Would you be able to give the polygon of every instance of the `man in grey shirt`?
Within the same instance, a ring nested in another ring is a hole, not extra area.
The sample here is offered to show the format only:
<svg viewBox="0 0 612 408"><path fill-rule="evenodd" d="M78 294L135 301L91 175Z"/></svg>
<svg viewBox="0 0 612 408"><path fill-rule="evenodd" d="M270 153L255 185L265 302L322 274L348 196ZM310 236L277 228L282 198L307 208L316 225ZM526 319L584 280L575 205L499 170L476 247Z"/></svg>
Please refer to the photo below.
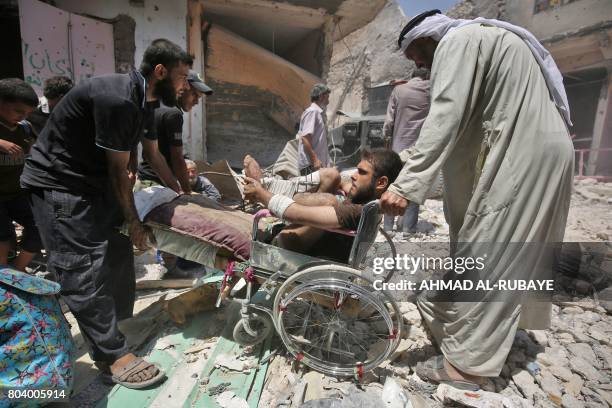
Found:
<svg viewBox="0 0 612 408"><path fill-rule="evenodd" d="M386 119L384 124L383 131L388 147L391 143L391 149L398 154L412 146L417 140L423 123L429 112L430 98L429 70L425 68L416 68L412 74L412 79L405 84L397 85L392 92L388 105ZM403 217L401 230L406 233L415 233L418 220L419 204L411 202ZM385 215L384 228L387 232L392 230L394 222L394 216Z"/></svg>
<svg viewBox="0 0 612 408"><path fill-rule="evenodd" d="M306 175L330 165L330 160L328 146L325 110L329 101L330 90L325 84L316 84L311 91L311 104L304 112L301 117L299 131L297 137L300 141L299 146L299 158L298 167L300 171L300 175Z"/></svg>

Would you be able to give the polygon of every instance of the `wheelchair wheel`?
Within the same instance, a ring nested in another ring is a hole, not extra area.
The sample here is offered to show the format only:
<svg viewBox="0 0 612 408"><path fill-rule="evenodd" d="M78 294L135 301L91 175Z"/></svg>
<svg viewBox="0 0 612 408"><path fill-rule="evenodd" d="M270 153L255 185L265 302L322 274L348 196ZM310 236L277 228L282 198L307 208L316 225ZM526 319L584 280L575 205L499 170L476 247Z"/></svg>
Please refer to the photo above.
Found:
<svg viewBox="0 0 612 408"><path fill-rule="evenodd" d="M248 332L245 326L245 320L241 319L235 324L233 331L233 337L235 342L243 346L252 346L258 344L268 337L268 335L272 332L273 324L269 317L258 313L253 313L249 315L248 327L256 334L254 335Z"/></svg>
<svg viewBox="0 0 612 408"><path fill-rule="evenodd" d="M279 289L274 301L273 314L277 331L287 349L298 360L310 367L327 375L340 376L359 376L381 364L397 347L402 335L402 317L396 304L386 292L374 290L371 282L363 277L360 271L340 265L328 264L309 268L290 277Z"/></svg>

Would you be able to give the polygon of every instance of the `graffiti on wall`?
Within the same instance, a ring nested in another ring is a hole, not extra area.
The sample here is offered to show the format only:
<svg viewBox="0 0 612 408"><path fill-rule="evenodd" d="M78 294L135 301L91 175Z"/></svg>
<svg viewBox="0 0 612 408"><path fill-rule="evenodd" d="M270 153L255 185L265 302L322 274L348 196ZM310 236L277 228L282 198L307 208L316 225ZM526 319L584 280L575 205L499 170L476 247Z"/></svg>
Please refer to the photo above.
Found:
<svg viewBox="0 0 612 408"><path fill-rule="evenodd" d="M111 73L115 72L114 65L114 53L112 25L89 18L67 12L36 0L19 0L20 22L22 41L22 54L24 73L24 78L40 95L44 81L48 78L60 75L67 76L77 83L92 76ZM46 21L40 25L39 21Z"/></svg>
<svg viewBox="0 0 612 408"><path fill-rule="evenodd" d="M29 73L25 77L26 81L33 85L42 86L43 78L59 75L73 77L68 58L65 56L61 55L59 51L55 51L56 55L52 57L48 49L43 49L42 52L37 51L33 51L29 43L23 42L23 49L24 71Z"/></svg>

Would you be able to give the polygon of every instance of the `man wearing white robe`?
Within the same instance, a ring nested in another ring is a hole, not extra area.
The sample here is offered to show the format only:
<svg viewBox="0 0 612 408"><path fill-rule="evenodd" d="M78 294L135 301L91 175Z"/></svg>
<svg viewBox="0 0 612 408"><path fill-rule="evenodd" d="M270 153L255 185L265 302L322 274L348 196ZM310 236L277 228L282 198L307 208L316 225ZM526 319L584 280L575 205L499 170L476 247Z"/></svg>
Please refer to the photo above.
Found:
<svg viewBox="0 0 612 408"><path fill-rule="evenodd" d="M408 24L400 37L400 48L417 66L431 67L431 106L418 140L401 173L380 200L384 213L400 215L411 202L422 203L439 170L443 171L445 212L450 228L451 256L457 256L469 244L480 243L490 250L484 276L498 279L537 278L542 271L551 269L552 259L543 248L549 243L562 242L569 207L573 176L574 151L568 131L569 111L560 73L545 49L525 30L497 20L453 20L435 11L421 14ZM420 312L444 355L424 363L416 373L434 381L476 387L485 378L499 375L511 347L517 328L545 328L550 322L550 302L530 302L518 296L495 302L434 302L422 297L417 302Z"/></svg>

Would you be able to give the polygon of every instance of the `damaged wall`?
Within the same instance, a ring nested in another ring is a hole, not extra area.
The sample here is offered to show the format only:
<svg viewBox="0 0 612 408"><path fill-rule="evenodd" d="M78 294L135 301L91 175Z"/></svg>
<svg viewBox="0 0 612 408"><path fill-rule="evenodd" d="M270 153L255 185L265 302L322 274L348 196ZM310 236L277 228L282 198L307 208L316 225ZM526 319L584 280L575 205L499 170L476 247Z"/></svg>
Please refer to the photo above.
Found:
<svg viewBox="0 0 612 408"><path fill-rule="evenodd" d="M113 19L122 14L129 16L135 21L135 51L134 60L137 67L140 63L145 49L153 40L160 38L166 38L185 48L186 44L186 26L187 4L186 0L168 2L164 1L144 1L142 6L137 6L126 0L107 0L103 2L76 0L55 0L55 5L70 12L84 14L105 19Z"/></svg>
<svg viewBox="0 0 612 408"><path fill-rule="evenodd" d="M270 164L275 160L287 141L295 136L295 125L299 120L301 113L309 104L309 90L321 79L257 45L231 32L213 24L207 34L205 48L205 61L206 81L215 90L215 94L207 100L207 145L209 162L226 158L232 166L241 167L244 154L249 153L264 165Z"/></svg>
<svg viewBox="0 0 612 408"><path fill-rule="evenodd" d="M116 68L118 72L127 72L133 67L138 67L142 60L142 56L147 46L154 40L160 38L165 38L177 44L183 48L188 50L187 30L188 0L175 1L149 0L140 2L123 0L108 0L104 2L99 2L76 0L55 0L56 6L71 12L89 15L93 17L110 20L114 25ZM186 140L184 148L191 158L203 160L205 153L201 145L204 137L201 107L195 107L191 113L185 116L183 132ZM198 59L202 55L195 55L196 61L193 69L199 69Z"/></svg>
<svg viewBox="0 0 612 408"><path fill-rule="evenodd" d="M608 0L577 0L559 5L552 1L541 3L549 8L536 12L535 3L515 2L504 0L465 0L449 10L448 15L457 18L474 18L478 16L501 19L523 27L532 32L550 52L564 77L572 119L574 126L569 130L574 137L574 146L578 149L591 149L608 148L612 146L612 92L610 71L612 70L612 3ZM601 175L612 176L612 153L589 153L587 166L582 169L586 175Z"/></svg>
<svg viewBox="0 0 612 408"><path fill-rule="evenodd" d="M290 62L301 67L311 73L317 76L322 76L323 70L323 61L324 35L319 29L310 33L299 42L299 46L293 48L281 56Z"/></svg>
<svg viewBox="0 0 612 408"><path fill-rule="evenodd" d="M448 16L455 18L474 18L478 17L493 18L511 22L525 28L531 32L539 39L545 39L561 33L574 31L580 28L589 26L612 19L610 0L577 0L558 6L553 6L546 10L535 13L535 2L499 0L463 0L446 12Z"/></svg>
<svg viewBox="0 0 612 408"><path fill-rule="evenodd" d="M591 26L600 22L612 20L612 5L610 0L576 0L576 1L536 13L532 7L525 6L522 2L518 2L506 1L506 9L505 13L506 19L525 28L533 33L537 38L544 39L555 35L561 33L573 31L583 27Z"/></svg>
<svg viewBox="0 0 612 408"><path fill-rule="evenodd" d="M393 79L410 78L410 73L414 68L414 64L406 59L397 49L397 38L402 28L408 20L396 2L390 0L380 12L373 21L342 39L334 42L330 68L327 80L328 85L332 89L327 114L330 119L329 126L334 127L342 123L343 119L333 114L337 110L367 114L369 109L367 99L368 89L372 86L387 82Z"/></svg>

